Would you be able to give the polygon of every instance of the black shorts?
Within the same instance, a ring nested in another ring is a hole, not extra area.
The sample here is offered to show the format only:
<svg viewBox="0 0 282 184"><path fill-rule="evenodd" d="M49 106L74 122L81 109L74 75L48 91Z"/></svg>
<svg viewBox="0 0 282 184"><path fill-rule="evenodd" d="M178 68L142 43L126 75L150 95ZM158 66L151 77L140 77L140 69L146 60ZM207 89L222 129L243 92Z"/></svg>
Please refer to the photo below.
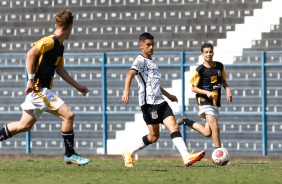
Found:
<svg viewBox="0 0 282 184"><path fill-rule="evenodd" d="M141 106L141 109L143 113L144 122L145 121L147 125L150 124L158 124L163 123L163 120L170 116L174 116L174 115L171 108L167 102L165 101L160 104L154 105L148 104L144 104L146 105Z"/></svg>

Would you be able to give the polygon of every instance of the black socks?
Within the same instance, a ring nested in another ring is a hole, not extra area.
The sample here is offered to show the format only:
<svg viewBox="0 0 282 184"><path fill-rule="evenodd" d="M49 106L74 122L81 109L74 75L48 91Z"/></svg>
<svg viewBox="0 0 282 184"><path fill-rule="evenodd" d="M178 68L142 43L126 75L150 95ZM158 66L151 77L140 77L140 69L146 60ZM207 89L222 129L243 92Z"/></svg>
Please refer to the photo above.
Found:
<svg viewBox="0 0 282 184"><path fill-rule="evenodd" d="M63 131L61 132L64 139L65 149L65 154L68 158L69 157L75 153L73 146L74 146L74 134L73 130L68 132L63 132Z"/></svg>
<svg viewBox="0 0 282 184"><path fill-rule="evenodd" d="M9 131L7 127L7 125L5 125L0 131L0 141L2 141L7 139L11 137L12 137L12 136Z"/></svg>
<svg viewBox="0 0 282 184"><path fill-rule="evenodd" d="M145 135L145 137L144 135L142 139L144 143L146 146L147 146L151 144L152 144L148 139L147 135Z"/></svg>
<svg viewBox="0 0 282 184"><path fill-rule="evenodd" d="M176 131L170 134L171 139L179 137L183 138L182 137L182 136L180 132L181 131Z"/></svg>
<svg viewBox="0 0 282 184"><path fill-rule="evenodd" d="M184 119L183 122L184 124L192 129L193 129L193 125L195 122L191 120L187 119Z"/></svg>

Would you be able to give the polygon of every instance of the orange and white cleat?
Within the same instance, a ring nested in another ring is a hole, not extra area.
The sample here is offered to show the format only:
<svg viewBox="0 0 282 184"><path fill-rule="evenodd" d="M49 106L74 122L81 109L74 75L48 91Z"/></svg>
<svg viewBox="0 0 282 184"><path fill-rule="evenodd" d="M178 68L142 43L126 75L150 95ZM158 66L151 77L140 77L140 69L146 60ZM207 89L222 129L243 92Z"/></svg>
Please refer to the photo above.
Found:
<svg viewBox="0 0 282 184"><path fill-rule="evenodd" d="M204 150L200 152L193 154L195 150L193 150L190 152L191 153L187 155L184 160L184 165L188 167L192 165L194 163L201 160L204 156L205 155L205 151Z"/></svg>
<svg viewBox="0 0 282 184"><path fill-rule="evenodd" d="M124 162L125 163L125 167L134 167L133 160L133 155L128 154L127 152L124 152L122 156L123 156Z"/></svg>

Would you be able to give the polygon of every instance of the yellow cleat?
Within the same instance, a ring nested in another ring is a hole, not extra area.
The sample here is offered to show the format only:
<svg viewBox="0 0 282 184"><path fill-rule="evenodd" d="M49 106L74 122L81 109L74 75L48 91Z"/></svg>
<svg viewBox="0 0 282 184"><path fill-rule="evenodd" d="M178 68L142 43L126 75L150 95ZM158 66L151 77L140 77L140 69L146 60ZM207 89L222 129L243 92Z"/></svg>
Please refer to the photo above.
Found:
<svg viewBox="0 0 282 184"><path fill-rule="evenodd" d="M124 162L125 163L125 167L134 167L133 160L133 155L128 154L127 152L124 152L122 156L123 156Z"/></svg>
<svg viewBox="0 0 282 184"><path fill-rule="evenodd" d="M192 165L194 163L201 160L204 156L205 155L205 151L204 150L200 152L193 154L195 150L193 150L190 152L191 153L187 155L184 160L184 165L188 167Z"/></svg>

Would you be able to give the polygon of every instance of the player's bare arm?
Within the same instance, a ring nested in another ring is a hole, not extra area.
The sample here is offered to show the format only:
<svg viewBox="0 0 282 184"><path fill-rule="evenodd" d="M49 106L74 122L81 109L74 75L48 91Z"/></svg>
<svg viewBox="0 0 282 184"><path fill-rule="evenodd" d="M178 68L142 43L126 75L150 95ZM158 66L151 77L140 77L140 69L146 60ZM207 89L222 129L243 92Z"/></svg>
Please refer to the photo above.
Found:
<svg viewBox="0 0 282 184"><path fill-rule="evenodd" d="M215 94L210 91L201 89L196 86L192 86L191 90L193 91L191 92L194 92L198 94L202 94L207 95L207 97L211 99L211 98L215 98Z"/></svg>
<svg viewBox="0 0 282 184"><path fill-rule="evenodd" d="M222 86L224 87L226 91L227 99L231 104L232 100L232 93L226 81L227 80L223 80L222 82Z"/></svg>
<svg viewBox="0 0 282 184"><path fill-rule="evenodd" d="M85 96L89 91L87 88L87 87L81 85L76 82L69 74L65 69L63 65L59 65L56 69L56 73L63 79L68 83L75 88Z"/></svg>
<svg viewBox="0 0 282 184"><path fill-rule="evenodd" d="M161 91L163 95L164 95L170 100L173 102L178 102L178 100L176 96L172 95L165 90L161 87Z"/></svg>
<svg viewBox="0 0 282 184"><path fill-rule="evenodd" d="M124 93L122 97L122 101L125 103L125 107L127 105L129 98L129 93L130 87L132 80L135 76L138 73L134 70L129 70L128 74L127 75L125 80L125 84Z"/></svg>
<svg viewBox="0 0 282 184"><path fill-rule="evenodd" d="M26 61L26 66L27 74L31 74L34 75L35 71L34 72L35 61L38 55L39 56L41 54L39 50L35 46L33 47L28 51ZM27 83L27 87L25 91L25 94L27 94L31 92L33 93L34 91L34 82L32 78L30 79L28 79Z"/></svg>

